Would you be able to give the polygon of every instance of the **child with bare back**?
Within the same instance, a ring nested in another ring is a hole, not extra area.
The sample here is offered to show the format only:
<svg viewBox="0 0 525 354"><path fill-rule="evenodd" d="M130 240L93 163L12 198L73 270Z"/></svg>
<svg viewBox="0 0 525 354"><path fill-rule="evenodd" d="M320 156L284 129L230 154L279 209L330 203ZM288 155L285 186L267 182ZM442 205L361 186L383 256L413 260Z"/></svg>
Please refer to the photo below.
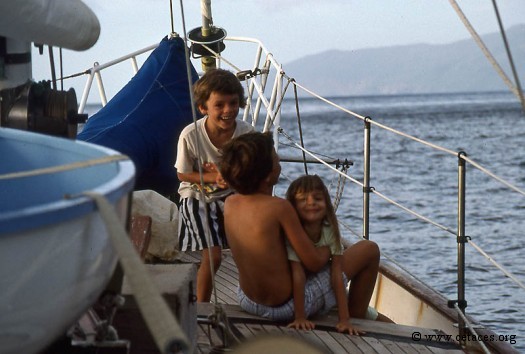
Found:
<svg viewBox="0 0 525 354"><path fill-rule="evenodd" d="M237 137L224 146L220 165L220 171L224 180L237 192L226 199L224 207L224 221L227 240L239 272L238 300L241 308L250 313L277 321L294 321L294 307L292 274L285 244L285 240L291 245L308 273L305 285L305 305L309 310L308 316L323 311L334 296L330 282L330 270L327 264L331 253L327 246L315 247L306 234L295 210L288 200L272 196L273 186L277 183L280 172L279 158L273 147L273 140L270 135L254 132ZM340 262L342 271L353 281L347 299L349 315L353 317L364 318L374 287L379 265L379 249L375 243L365 240L357 243L343 252ZM360 334L358 330L348 325L343 328L351 334Z"/></svg>
<svg viewBox="0 0 525 354"><path fill-rule="evenodd" d="M329 274L331 286L334 298L325 303L325 310L329 310L332 306L337 305L339 318L336 329L341 332L352 332L346 292L347 278L343 271L343 248L338 223L328 190L319 176L315 175L305 175L292 182L287 190L286 197L294 207L297 212L302 225L306 233L315 246L329 246L331 255L330 268ZM295 312L295 319L288 327L303 329L312 329L316 326L309 320L307 315L312 311L305 311L305 285L306 277L305 270L292 247L288 244L288 258L291 264L293 283L293 293ZM379 314L370 306L367 311L366 318L375 320Z"/></svg>

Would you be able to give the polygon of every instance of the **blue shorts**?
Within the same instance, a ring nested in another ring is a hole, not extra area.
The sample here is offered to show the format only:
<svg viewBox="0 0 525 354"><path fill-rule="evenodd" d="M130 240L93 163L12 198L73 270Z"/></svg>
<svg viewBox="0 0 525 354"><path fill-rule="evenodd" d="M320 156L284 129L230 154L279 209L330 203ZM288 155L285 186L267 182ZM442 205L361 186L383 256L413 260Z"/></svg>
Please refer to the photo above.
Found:
<svg viewBox="0 0 525 354"><path fill-rule="evenodd" d="M308 276L305 285L305 314L307 318L315 314L326 314L330 309L336 305L336 298L331 284L330 267L328 264L319 272ZM294 310L294 303L293 298L279 306L272 307L258 304L247 297L240 287L238 289L238 298L240 307L245 311L252 314L275 321L289 322L293 321L295 317ZM369 307L365 318L375 320L379 314L374 308ZM344 273L343 279L344 284L349 283Z"/></svg>

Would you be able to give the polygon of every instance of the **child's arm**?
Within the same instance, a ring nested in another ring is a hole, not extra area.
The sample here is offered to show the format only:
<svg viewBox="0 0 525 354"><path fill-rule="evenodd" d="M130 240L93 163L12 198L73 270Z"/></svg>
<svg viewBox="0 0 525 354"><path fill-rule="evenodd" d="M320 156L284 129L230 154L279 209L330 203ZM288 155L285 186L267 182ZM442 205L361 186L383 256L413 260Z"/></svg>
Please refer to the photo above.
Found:
<svg viewBox="0 0 525 354"><path fill-rule="evenodd" d="M286 327L292 328L309 330L314 329L315 326L313 322L309 321L306 317L305 312L305 286L306 278L304 268L300 262L290 261L292 273L293 291L294 304L295 314L295 320Z"/></svg>
<svg viewBox="0 0 525 354"><path fill-rule="evenodd" d="M347 295L343 281L342 259L342 255L335 255L332 257L331 268L331 280L332 286L337 302L339 321L336 326L336 329L340 332L347 332L352 335L358 335L364 333L352 327L350 320Z"/></svg>
<svg viewBox="0 0 525 354"><path fill-rule="evenodd" d="M208 163L204 163L202 171L203 171L203 183L213 183L217 184L220 188L228 188L227 184L222 177L217 167L214 163L206 162ZM196 183L198 184L201 182L200 177L200 173L197 171L186 173L177 173L178 179L181 181L192 183Z"/></svg>

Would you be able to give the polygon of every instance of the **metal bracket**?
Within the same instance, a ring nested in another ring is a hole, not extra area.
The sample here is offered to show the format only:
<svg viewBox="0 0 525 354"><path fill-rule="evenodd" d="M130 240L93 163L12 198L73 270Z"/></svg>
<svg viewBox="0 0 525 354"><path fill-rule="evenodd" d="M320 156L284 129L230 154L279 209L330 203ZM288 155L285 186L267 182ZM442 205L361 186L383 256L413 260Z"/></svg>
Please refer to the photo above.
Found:
<svg viewBox="0 0 525 354"><path fill-rule="evenodd" d="M459 308L461 309L465 309L467 306L467 301L465 300L448 300L447 305L449 308L453 308L456 306L453 306L457 303Z"/></svg>
<svg viewBox="0 0 525 354"><path fill-rule="evenodd" d="M457 243L468 243L468 240L471 240L471 237L469 236L457 236Z"/></svg>

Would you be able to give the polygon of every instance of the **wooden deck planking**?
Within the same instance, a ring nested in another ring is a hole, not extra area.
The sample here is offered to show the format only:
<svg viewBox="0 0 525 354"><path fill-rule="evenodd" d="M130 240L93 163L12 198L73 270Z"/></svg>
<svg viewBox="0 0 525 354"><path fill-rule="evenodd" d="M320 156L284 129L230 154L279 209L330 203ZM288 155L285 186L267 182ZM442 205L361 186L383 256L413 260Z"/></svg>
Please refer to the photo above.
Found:
<svg viewBox="0 0 525 354"><path fill-rule="evenodd" d="M377 352L360 338L359 337L360 343L356 343L348 336L338 332L327 332L332 337L349 353L361 353L372 354Z"/></svg>
<svg viewBox="0 0 525 354"><path fill-rule="evenodd" d="M249 314L241 310L237 303L238 272L230 252L223 250L223 261L216 274L217 301L221 304L230 322L246 339L266 335L284 335L294 337L310 343L318 348L323 352L332 353L400 354L408 352L426 354L455 354L464 353L456 343L430 343L413 342L411 336L414 331L429 335L438 333L434 330L358 319L352 319L353 325L365 331L365 336L351 336L336 332L334 327L337 322L337 312L333 311L326 316L315 318L316 329L311 331L303 331L287 328L283 323L278 323ZM205 340L208 325L199 324L198 349L200 353L209 353L212 349L207 341L207 350ZM214 305L209 303L199 303L197 309L199 317L201 318L213 312ZM201 252L187 252L180 259L184 262L199 263ZM214 345L220 343L220 339L212 328L212 336Z"/></svg>
<svg viewBox="0 0 525 354"><path fill-rule="evenodd" d="M328 348L330 353L348 353L348 352L344 346L335 338L331 335L331 333L324 331L316 331L317 336L318 336Z"/></svg>

